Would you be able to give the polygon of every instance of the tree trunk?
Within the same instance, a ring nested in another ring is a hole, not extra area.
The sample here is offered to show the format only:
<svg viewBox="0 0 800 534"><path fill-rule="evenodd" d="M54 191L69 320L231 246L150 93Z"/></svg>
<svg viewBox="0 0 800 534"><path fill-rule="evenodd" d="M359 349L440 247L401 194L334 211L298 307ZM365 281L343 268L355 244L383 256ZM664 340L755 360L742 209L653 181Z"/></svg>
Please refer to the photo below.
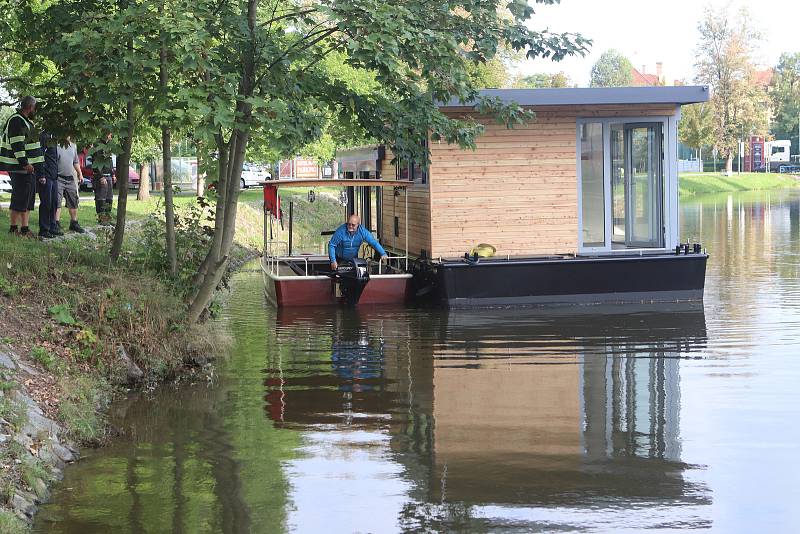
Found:
<svg viewBox="0 0 800 534"><path fill-rule="evenodd" d="M163 180L165 207L166 243L167 254L170 267L170 271L173 276L177 273L177 255L175 229L174 200L171 167L171 133L169 128L165 127L162 130L162 150Z"/></svg>
<svg viewBox="0 0 800 534"><path fill-rule="evenodd" d="M137 200L142 201L150 201L150 186L149 169L149 165L150 164L146 163L140 166L139 188L137 196Z"/></svg>
<svg viewBox="0 0 800 534"><path fill-rule="evenodd" d="M129 169L135 121L133 100L129 100L126 111L127 131L122 143L122 151L117 160L117 171L118 199L116 223L110 257L115 262L119 257L121 253L123 243L125 227L129 176Z"/></svg>
<svg viewBox="0 0 800 534"><path fill-rule="evenodd" d="M242 73L236 107L236 116L241 118L232 133L228 146L227 163L223 166L223 153L224 145L220 134L217 143L219 149L220 159L217 208L214 235L211 249L201 268L206 270L187 312L187 318L190 323L196 323L204 311L208 306L219 283L226 271L235 232L236 217L241 175L246 149L249 139L249 126L252 119L252 106L246 100L253 95L256 40L255 31L258 0L247 0L246 9L250 37L247 50L242 54Z"/></svg>
<svg viewBox="0 0 800 534"><path fill-rule="evenodd" d="M166 248L170 271L174 277L177 273L177 253L175 229L174 203L171 167L171 132L168 126L162 126L162 147L163 187L165 206L165 222ZM169 77L167 61L167 48L164 33L162 29L159 58L160 62L159 69L159 85L162 96L166 99L168 95L168 85ZM159 7L160 14L164 14L164 3L162 2Z"/></svg>
<svg viewBox="0 0 800 534"><path fill-rule="evenodd" d="M204 168L204 162L201 156L203 148L202 144L200 140L196 140L195 145L196 158L197 162L196 191L196 196L201 198L204 194L205 184L205 174L200 170Z"/></svg>

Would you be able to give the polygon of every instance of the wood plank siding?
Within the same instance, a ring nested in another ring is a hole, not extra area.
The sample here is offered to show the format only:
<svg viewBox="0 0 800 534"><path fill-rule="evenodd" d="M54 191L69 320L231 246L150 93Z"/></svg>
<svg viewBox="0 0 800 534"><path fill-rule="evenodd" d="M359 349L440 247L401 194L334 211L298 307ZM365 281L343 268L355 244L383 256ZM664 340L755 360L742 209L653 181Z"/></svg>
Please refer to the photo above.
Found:
<svg viewBox="0 0 800 534"><path fill-rule="evenodd" d="M427 185L416 184L405 190L400 190L396 196L393 188L382 188L382 245L397 252L403 253L405 244L406 219L405 214L405 199L408 194L408 213L410 221L408 226L409 252L412 256L421 256L423 249L430 258L431 244L431 214L430 191ZM391 151L387 149L385 158L382 163L381 176L385 179L389 179L395 176L395 168L391 161L393 157ZM394 216L398 216L399 228L399 234L395 237Z"/></svg>
<svg viewBox="0 0 800 534"><path fill-rule="evenodd" d="M414 185L409 190L409 248L412 256L419 256L423 249L432 258L460 257L478 243L489 243L496 247L498 255L511 256L576 253L578 248L578 212L576 154L576 119L591 117L631 117L672 116L677 108L674 104L562 106L544 106L532 108L537 117L529 124L511 129L497 124L493 118L476 114L468 108L442 108L450 116L474 118L485 125L486 131L476 142L476 150L466 150L444 143L430 143L431 162L428 185ZM386 188L383 194L383 241L390 247L402 250L405 234L404 191L396 196L393 190ZM387 179L396 175L391 154L387 149L381 175ZM399 217L399 237L394 237L394 216Z"/></svg>
<svg viewBox="0 0 800 534"><path fill-rule="evenodd" d="M510 130L488 117L468 114L458 110L442 110L451 115L472 116L485 125L486 131L477 141L477 149L472 151L441 143L431 143L430 193L431 211L431 257L459 257L479 243L489 243L496 247L498 255L529 255L575 253L578 247L578 212L576 154L576 117L626 117L669 116L675 113L675 105L659 105L630 106L551 106L534 108L536 119L527 125Z"/></svg>

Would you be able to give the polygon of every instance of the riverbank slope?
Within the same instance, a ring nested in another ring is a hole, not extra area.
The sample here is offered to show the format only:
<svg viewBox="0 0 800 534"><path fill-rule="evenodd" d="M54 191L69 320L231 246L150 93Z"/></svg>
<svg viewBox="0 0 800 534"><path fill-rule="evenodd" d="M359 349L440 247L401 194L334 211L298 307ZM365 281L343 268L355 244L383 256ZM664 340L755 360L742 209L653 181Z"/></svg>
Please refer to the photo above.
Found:
<svg viewBox="0 0 800 534"><path fill-rule="evenodd" d="M679 173L679 195L684 196L689 196L701 194L740 191L778 189L796 187L800 186L800 178L792 175L771 173L745 173L728 176L717 173Z"/></svg>
<svg viewBox="0 0 800 534"><path fill-rule="evenodd" d="M88 210L81 212L81 220L89 232L47 241L17 237L8 233L8 211L0 208L0 467L0 532L22 531L39 504L48 497L48 484L59 476L66 463L75 460L79 445L98 446L107 440L110 430L105 423L103 409L114 395L131 387L149 387L171 377L203 372L208 363L225 350L226 339L211 328L183 324L187 279L171 279L160 270L161 256L153 248L159 240L159 201L138 203L133 196L129 200L131 219L127 227L123 257L116 263L109 262L110 229L92 225ZM191 228L208 216L208 209L189 196L178 201L184 223L180 255L183 263L192 265L191 249L201 250L202 227ZM251 247L261 241L260 213L244 203L239 210L236 257L239 262L253 254ZM34 214L31 226L35 232L39 225Z"/></svg>

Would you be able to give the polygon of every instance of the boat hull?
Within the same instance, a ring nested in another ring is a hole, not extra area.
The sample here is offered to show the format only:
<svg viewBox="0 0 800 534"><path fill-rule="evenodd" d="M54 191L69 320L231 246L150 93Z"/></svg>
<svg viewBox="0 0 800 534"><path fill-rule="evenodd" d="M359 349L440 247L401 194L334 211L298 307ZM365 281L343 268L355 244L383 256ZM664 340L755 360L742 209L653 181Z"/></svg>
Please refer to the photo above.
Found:
<svg viewBox="0 0 800 534"><path fill-rule="evenodd" d="M672 254L638 256L561 257L537 259L485 259L476 263L444 260L435 266L438 299L447 307L457 307L507 305L623 303L644 302L671 302L703 299L707 254L676 255Z"/></svg>
<svg viewBox="0 0 800 534"><path fill-rule="evenodd" d="M330 306L342 304L342 298L336 294L336 284L332 278L320 276L274 276L264 272L266 296L272 304L279 307L318 306ZM369 282L364 289L358 302L358 306L365 305L402 304L407 300L411 284L411 275L376 275L371 277Z"/></svg>

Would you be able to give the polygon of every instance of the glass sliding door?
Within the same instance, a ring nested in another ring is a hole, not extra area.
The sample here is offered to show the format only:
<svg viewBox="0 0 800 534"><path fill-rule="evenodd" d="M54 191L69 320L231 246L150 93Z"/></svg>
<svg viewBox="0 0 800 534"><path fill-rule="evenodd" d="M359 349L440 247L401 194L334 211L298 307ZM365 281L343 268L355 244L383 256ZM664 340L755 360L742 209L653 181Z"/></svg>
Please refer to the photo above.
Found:
<svg viewBox="0 0 800 534"><path fill-rule="evenodd" d="M626 168L626 246L639 247L663 247L663 199L662 146L661 123L625 125Z"/></svg>
<svg viewBox="0 0 800 534"><path fill-rule="evenodd" d="M625 134L623 125L611 125L610 147L611 161L611 177L612 229L611 244L623 248L626 244L626 216L627 212L626 201L626 165Z"/></svg>
<svg viewBox="0 0 800 534"><path fill-rule="evenodd" d="M588 119L578 123L578 145L581 204L581 248L595 251L600 249L665 248L665 199L664 129L666 122L628 122L611 119Z"/></svg>
<svg viewBox="0 0 800 534"><path fill-rule="evenodd" d="M590 248L605 247L605 212L604 189L603 127L602 123L585 123L580 126L580 144L581 188L582 243L584 247Z"/></svg>

